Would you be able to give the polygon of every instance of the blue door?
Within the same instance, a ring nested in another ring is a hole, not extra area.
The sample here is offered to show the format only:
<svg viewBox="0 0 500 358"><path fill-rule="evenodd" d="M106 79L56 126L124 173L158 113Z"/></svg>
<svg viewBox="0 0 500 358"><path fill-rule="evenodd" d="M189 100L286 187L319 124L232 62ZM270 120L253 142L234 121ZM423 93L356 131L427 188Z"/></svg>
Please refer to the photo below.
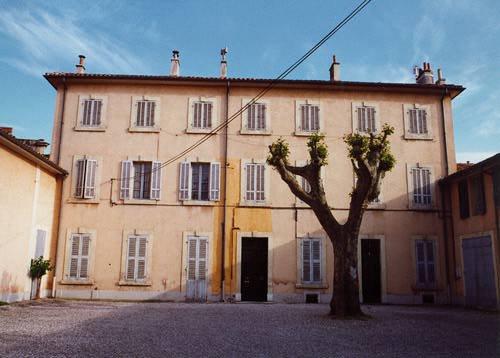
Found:
<svg viewBox="0 0 500 358"><path fill-rule="evenodd" d="M466 306L488 309L497 309L497 299L493 261L491 236L484 236L482 237L464 239L462 243L464 266L465 292L465 300Z"/></svg>

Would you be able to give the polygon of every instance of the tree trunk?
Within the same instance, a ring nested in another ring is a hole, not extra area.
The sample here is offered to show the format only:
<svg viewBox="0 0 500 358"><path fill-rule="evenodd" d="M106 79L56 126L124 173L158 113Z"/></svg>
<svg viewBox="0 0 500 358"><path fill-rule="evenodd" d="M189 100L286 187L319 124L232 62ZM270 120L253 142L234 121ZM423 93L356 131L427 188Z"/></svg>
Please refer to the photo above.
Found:
<svg viewBox="0 0 500 358"><path fill-rule="evenodd" d="M349 317L358 317L363 315L359 301L359 284L357 262L357 233L347 231L342 233L333 241L334 261L333 293L330 305L330 314L340 318Z"/></svg>
<svg viewBox="0 0 500 358"><path fill-rule="evenodd" d="M41 278L36 278L36 299L40 299L40 290L41 282Z"/></svg>

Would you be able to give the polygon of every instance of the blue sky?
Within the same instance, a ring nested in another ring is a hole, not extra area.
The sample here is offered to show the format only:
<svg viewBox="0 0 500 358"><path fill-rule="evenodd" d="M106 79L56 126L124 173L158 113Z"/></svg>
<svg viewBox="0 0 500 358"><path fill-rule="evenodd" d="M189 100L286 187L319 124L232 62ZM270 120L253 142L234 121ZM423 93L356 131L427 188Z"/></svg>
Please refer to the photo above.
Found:
<svg viewBox="0 0 500 358"><path fill-rule="evenodd" d="M361 0L261 1L119 1L0 1L0 93L1 97L0 126L12 126L17 137L50 139L55 102L55 92L42 76L44 72L61 71L73 72L79 54L87 55L86 68L89 73L169 74L172 48L180 51L181 75L219 76L220 48L229 47L228 61L229 77L274 78L304 53L356 6ZM373 0L363 11L287 78L312 79L328 79L332 53L341 61L343 80L385 82L414 82L412 67L425 61L430 62L434 70L441 68L448 83L460 84L468 89L453 101L457 160L476 162L500 151L500 113L498 106L500 95L500 2L496 0L471 1L467 0Z"/></svg>

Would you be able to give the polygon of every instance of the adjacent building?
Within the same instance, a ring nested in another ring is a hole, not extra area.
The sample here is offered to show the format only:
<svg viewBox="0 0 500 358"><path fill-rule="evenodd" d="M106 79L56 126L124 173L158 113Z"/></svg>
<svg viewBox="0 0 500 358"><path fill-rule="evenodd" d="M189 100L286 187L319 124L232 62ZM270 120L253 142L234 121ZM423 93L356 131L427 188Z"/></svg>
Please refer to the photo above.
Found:
<svg viewBox="0 0 500 358"><path fill-rule="evenodd" d="M34 297L36 290L36 286L28 276L31 259L42 256L55 262L60 196L63 178L68 173L63 169L47 159L42 153L47 144L42 140L23 140L15 138L12 134L12 128L0 128L0 225L2 232L0 239L0 301L10 302L29 299ZM51 295L53 278L50 274L43 277L41 285L41 297Z"/></svg>
<svg viewBox="0 0 500 358"><path fill-rule="evenodd" d="M276 172L266 165L268 146L280 136L289 142L293 161L299 165L307 161L307 136L318 131L325 134L330 153L329 163L322 175L332 212L341 220L346 217L350 193L355 179L342 137L351 132L376 133L385 122L396 128L390 142L398 164L384 179L380 197L369 205L362 224L359 249L362 302L406 303L449 302L449 286L445 264L446 251L440 187L436 183L456 169L452 120L452 100L464 90L462 86L446 84L440 73L436 82L429 64L419 68L415 84L354 82L340 80L340 65L335 58L330 69L330 80L279 80L226 77L226 60L221 61L221 78L179 76L179 53L174 51L170 75L160 76L97 74L86 73L82 56L76 73L47 73L45 77L57 91L51 159L70 172L62 187L59 239L57 251L56 294L61 297L114 299L209 300L234 300L304 302L327 301L332 295L333 257L331 244L310 208L295 198ZM272 89L254 100L272 82Z"/></svg>

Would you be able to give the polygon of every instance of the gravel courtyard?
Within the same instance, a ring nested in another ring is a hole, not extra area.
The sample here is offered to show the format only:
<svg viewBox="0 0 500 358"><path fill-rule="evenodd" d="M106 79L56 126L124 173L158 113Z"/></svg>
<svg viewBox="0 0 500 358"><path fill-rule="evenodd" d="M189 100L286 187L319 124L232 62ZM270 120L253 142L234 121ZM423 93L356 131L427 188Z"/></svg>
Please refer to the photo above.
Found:
<svg viewBox="0 0 500 358"><path fill-rule="evenodd" d="M0 307L0 357L27 357L31 356L58 357L114 357L118 356L137 357L155 356L162 357L180 356L191 357L265 357L269 356L352 357L500 357L500 317L496 314L445 308L389 306L365 306L363 310L373 316L372 320L338 321L327 316L328 305L284 304L203 304L102 302L47 300L40 302L19 303Z"/></svg>

